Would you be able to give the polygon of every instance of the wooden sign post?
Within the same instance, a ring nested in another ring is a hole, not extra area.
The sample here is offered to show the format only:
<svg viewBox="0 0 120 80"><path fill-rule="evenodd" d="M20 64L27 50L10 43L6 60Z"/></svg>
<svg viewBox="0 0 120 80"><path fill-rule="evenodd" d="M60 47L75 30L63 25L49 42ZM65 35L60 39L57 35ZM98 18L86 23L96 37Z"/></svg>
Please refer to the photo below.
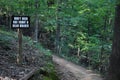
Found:
<svg viewBox="0 0 120 80"><path fill-rule="evenodd" d="M17 62L18 64L22 64L23 60L22 49L22 31L19 27L18 30L18 41L19 39L18 44L18 51L17 58Z"/></svg>
<svg viewBox="0 0 120 80"><path fill-rule="evenodd" d="M14 29L18 29L18 48L17 61L18 64L22 64L23 63L23 59L22 48L22 29L25 29L30 27L30 18L27 16L12 16L12 20L11 27Z"/></svg>

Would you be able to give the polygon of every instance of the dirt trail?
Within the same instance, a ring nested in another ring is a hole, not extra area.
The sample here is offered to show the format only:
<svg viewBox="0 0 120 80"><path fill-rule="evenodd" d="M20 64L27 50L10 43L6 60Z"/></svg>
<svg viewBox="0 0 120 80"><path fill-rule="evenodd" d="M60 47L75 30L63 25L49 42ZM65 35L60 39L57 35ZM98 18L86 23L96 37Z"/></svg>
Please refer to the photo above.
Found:
<svg viewBox="0 0 120 80"><path fill-rule="evenodd" d="M99 74L94 73L90 70L88 70L80 66L74 64L70 62L58 57L54 55L53 56L53 61L54 61L56 65L56 69L58 70L57 73L58 71L58 75L60 75L61 80L103 80L100 76Z"/></svg>

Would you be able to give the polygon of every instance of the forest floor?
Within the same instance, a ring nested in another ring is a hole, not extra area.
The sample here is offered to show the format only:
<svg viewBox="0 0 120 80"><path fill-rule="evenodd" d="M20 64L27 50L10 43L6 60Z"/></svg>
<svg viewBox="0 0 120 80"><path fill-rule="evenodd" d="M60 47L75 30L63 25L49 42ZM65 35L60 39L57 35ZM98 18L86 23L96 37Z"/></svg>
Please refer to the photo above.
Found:
<svg viewBox="0 0 120 80"><path fill-rule="evenodd" d="M4 45L0 44L0 80L18 80L24 77L28 74L33 70L37 68L39 68L43 66L44 64L43 58L41 57L44 57L42 53L41 55L40 52L36 49L34 47L34 49L26 44L26 45L23 50L23 55L25 56L24 61L24 63L20 65L16 63L17 47L14 45L17 45L16 41L13 41L13 44L12 41L10 45Z"/></svg>
<svg viewBox="0 0 120 80"><path fill-rule="evenodd" d="M17 62L18 48L18 38L13 35L13 33L8 32L0 30L0 80L26 80L32 77L32 79L31 80L43 80L43 77L49 77L45 75L48 74L49 76L49 73L45 70L42 69L46 68L50 68L46 65L51 62L52 62L52 60L51 56L45 55L45 49L43 54L43 51L40 51L40 48L37 47L41 47L41 45L35 46L35 44L31 39L23 37L23 41L22 50L23 61L22 64L18 64ZM34 71L39 71L39 77L36 79L31 75L35 73L38 73ZM46 72L46 74L43 74L43 72ZM16 34L15 31L14 34Z"/></svg>
<svg viewBox="0 0 120 80"><path fill-rule="evenodd" d="M53 56L53 60L56 66L56 68L57 72L60 77L61 80L103 80L100 76L100 75L95 73L91 70L88 70L80 66L74 64L64 59L58 57L54 55Z"/></svg>

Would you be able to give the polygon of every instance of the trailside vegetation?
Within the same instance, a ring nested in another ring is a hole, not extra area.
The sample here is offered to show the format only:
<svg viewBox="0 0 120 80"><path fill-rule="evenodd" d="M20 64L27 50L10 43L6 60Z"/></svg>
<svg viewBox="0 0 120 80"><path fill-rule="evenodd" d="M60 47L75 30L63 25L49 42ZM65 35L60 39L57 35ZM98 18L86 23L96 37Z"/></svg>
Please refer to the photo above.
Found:
<svg viewBox="0 0 120 80"><path fill-rule="evenodd" d="M23 35L28 36L30 36L33 40L35 39L39 42L45 47L49 49L54 53L74 62L80 65L82 65L88 67L89 69L93 69L103 74L107 71L109 61L109 57L111 53L112 49L111 49L113 34L113 29L115 9L115 0L64 0L0 0L0 26L7 29L9 31L11 28L11 16L14 15L26 15L30 16L31 21L31 25L30 29L23 30ZM34 26L37 25L37 28ZM37 21L36 20L37 17Z"/></svg>

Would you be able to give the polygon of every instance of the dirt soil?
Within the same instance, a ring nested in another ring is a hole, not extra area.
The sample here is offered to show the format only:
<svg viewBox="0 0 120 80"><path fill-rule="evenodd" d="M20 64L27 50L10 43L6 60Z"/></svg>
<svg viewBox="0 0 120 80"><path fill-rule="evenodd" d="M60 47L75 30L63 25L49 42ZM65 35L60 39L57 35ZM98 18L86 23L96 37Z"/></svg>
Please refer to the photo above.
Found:
<svg viewBox="0 0 120 80"><path fill-rule="evenodd" d="M15 41L10 41L12 42L8 45L4 45L0 44L0 80L19 80L26 75L35 68L39 67L39 68L43 66L44 64L44 59L43 61L44 55L40 53L37 49L32 47L33 46L30 46L26 43L24 43L23 48L23 53L22 53L24 57L23 58L23 63L22 65L18 65L16 62L16 59L18 51L17 44L18 42L14 40Z"/></svg>
<svg viewBox="0 0 120 80"><path fill-rule="evenodd" d="M64 59L58 57L54 55L53 56L53 60L56 65L56 69L58 73L59 77L60 75L60 80L103 80L100 76L100 75L95 73L91 70L88 70L80 66L74 64Z"/></svg>

